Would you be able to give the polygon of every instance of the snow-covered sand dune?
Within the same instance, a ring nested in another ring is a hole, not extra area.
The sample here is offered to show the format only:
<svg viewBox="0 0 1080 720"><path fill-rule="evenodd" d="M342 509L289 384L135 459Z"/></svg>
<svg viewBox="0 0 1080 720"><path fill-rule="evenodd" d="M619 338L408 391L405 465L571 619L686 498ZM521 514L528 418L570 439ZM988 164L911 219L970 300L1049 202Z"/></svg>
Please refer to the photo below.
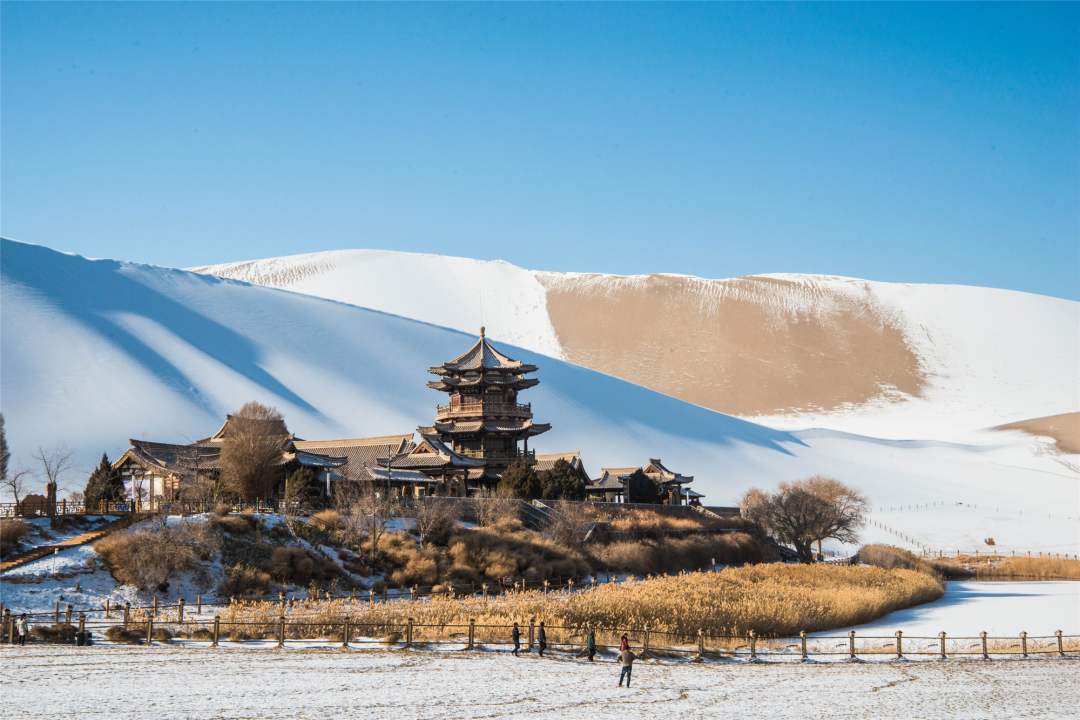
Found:
<svg viewBox="0 0 1080 720"><path fill-rule="evenodd" d="M61 441L77 451L78 465L88 473L104 451L117 458L130 436L169 441L207 436L217 429L224 414L253 399L279 407L292 431L304 438L354 437L406 433L431 421L440 394L425 387L428 367L459 355L476 340L465 333L356 306L192 272L109 260L93 260L4 239L1 253L3 320L0 330L0 376L3 380L2 406L14 463L29 463L31 450ZM539 365L540 386L525 393L538 420L554 427L534 443L539 452L581 451L586 468L595 477L604 466L628 466L656 456L681 473L696 476L694 488L706 494L708 504L731 504L746 488L823 472L865 489L875 506L957 501L1022 510L1033 518L994 536L1000 549L1077 552L1080 485L1053 458L1034 455L1020 433L987 433L978 444L882 440L830 430L784 431L732 417L531 350L500 344L509 356ZM934 539L945 550L964 549L988 536L977 514L954 518ZM1035 516L1042 513L1074 516L1060 524L1040 522ZM425 294L425 277L406 278L406 289Z"/></svg>
<svg viewBox="0 0 1080 720"><path fill-rule="evenodd" d="M825 427L895 439L932 438L967 442L983 428L1080 410L1080 303L1013 291L965 286L884 283L835 276L778 274L719 280L657 274L627 277L600 274L532 272L503 262L374 250L344 250L203 267L199 271L367 307L472 333L480 322L481 305L492 338L604 372L705 407L786 428Z"/></svg>

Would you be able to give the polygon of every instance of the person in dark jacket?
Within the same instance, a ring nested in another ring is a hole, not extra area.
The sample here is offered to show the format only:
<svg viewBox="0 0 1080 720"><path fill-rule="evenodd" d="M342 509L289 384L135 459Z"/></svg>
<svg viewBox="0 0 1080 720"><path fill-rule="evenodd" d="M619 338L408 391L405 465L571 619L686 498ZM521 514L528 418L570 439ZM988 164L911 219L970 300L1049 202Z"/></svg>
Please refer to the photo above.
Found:
<svg viewBox="0 0 1080 720"><path fill-rule="evenodd" d="M622 687L624 677L626 681L626 687L629 688L631 679L632 665L637 656L628 647L619 653L618 657L622 665L621 673L618 687Z"/></svg>
<svg viewBox="0 0 1080 720"><path fill-rule="evenodd" d="M542 657L547 646L545 625L543 621L540 621L537 637L539 648L539 656Z"/></svg>
<svg viewBox="0 0 1080 720"><path fill-rule="evenodd" d="M514 646L512 653L515 656L519 656L520 646L520 632L518 623L514 622L511 635Z"/></svg>
<svg viewBox="0 0 1080 720"><path fill-rule="evenodd" d="M586 640L586 653L589 661L593 663L596 652L595 635L593 630L590 628Z"/></svg>

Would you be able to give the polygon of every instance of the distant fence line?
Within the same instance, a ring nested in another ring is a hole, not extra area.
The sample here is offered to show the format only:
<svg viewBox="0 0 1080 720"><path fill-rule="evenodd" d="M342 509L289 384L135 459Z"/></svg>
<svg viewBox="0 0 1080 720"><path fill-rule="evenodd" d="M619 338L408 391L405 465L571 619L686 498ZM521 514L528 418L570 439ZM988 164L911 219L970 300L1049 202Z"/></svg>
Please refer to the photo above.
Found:
<svg viewBox="0 0 1080 720"><path fill-rule="evenodd" d="M696 637L641 628L546 626L549 639L548 652L583 656L586 634L590 629L597 635L596 650L612 650L624 634L643 659L691 660L729 660L753 663L771 660L807 662L819 658L851 662L924 659L992 660L996 658L1079 658L1080 636L1066 636L1059 630L1052 636L1009 636L949 637L944 631L936 637L906 637L899 631L892 636L857 636L854 630L843 636L809 636L804 632L789 638L761 638L751 631L746 636L714 636L699 630ZM87 634L123 631L123 643L151 646L172 644L177 635L185 636L181 644L214 648L225 640L240 646L265 645L268 640L277 648L287 648L290 640L303 642L302 647L309 647L312 640L323 641L346 649L378 646L382 650L436 649L449 646L461 651L510 648L512 625L480 625L471 619L467 625L423 624L414 621L366 623L345 617L339 622L316 621L290 621L283 615L271 622L231 622L215 617L211 620L126 620L121 624L90 621L81 613L76 624L53 625L43 642L69 644L83 641ZM536 618L521 618L522 650L531 653L538 644ZM0 642L14 643L15 619L4 621Z"/></svg>

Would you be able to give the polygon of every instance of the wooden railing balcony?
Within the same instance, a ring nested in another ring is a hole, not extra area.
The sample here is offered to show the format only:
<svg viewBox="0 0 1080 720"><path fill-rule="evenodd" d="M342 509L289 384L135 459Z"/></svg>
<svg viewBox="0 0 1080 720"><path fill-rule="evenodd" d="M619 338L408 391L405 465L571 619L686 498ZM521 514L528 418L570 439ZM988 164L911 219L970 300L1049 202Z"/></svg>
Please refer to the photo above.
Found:
<svg viewBox="0 0 1080 720"><path fill-rule="evenodd" d="M485 459L501 459L535 461L535 450L494 450L486 449L484 450L457 450L459 454L469 457Z"/></svg>
<svg viewBox="0 0 1080 720"><path fill-rule="evenodd" d="M499 403L480 403L453 404L437 406L436 413L436 418L444 418L474 416L512 416L522 418L532 418L531 404Z"/></svg>

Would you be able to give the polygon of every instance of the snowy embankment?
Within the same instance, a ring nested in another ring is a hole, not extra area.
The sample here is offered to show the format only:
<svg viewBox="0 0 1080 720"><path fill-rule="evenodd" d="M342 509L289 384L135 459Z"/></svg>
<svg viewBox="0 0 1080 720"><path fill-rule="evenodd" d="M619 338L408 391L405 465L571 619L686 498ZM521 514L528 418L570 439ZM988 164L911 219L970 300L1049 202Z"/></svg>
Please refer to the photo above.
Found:
<svg viewBox="0 0 1080 720"><path fill-rule="evenodd" d="M282 409L290 430L304 438L370 437L406 432L431 421L441 396L424 385L428 367L461 354L476 338L451 330L340 303L178 270L106 260L92 260L2 239L2 303L0 371L5 379L3 406L13 464L29 463L32 450L60 442L76 450L77 464L88 472L104 450L118 458L131 436L173 442L211 435L225 414L254 399ZM1032 454L1029 440L1016 433L993 433L972 444L883 440L829 430L781 431L695 406L627 382L527 350L502 345L511 357L539 365L540 386L526 392L537 422L552 422L553 429L529 445L541 453L580 450L587 472L596 477L601 467L626 467L656 456L678 472L696 477L693 488L706 495L705 504L730 505L746 489L824 472L862 489L875 507L953 501L1022 510L1025 519L1006 533L991 528L1000 549L1078 551L1076 524L1042 522L1037 516L1080 506L1080 483L1050 457ZM954 550L968 539L990 537L982 518L942 525L937 541L942 550Z"/></svg>
<svg viewBox="0 0 1080 720"><path fill-rule="evenodd" d="M91 715L135 720L205 718L381 718L394 717L460 719L487 718L674 718L727 717L810 718L956 718L1075 717L1075 659L980 663L893 663L782 665L635 663L631 689L616 687L620 668L613 662L591 663L562 656L514 658L505 653L347 651L323 649L281 651L166 647L139 648L99 647L0 647L5 669L5 706L27 717L84 718ZM42 676L63 676L43 691ZM119 667L138 667L139 673L117 672Z"/></svg>

